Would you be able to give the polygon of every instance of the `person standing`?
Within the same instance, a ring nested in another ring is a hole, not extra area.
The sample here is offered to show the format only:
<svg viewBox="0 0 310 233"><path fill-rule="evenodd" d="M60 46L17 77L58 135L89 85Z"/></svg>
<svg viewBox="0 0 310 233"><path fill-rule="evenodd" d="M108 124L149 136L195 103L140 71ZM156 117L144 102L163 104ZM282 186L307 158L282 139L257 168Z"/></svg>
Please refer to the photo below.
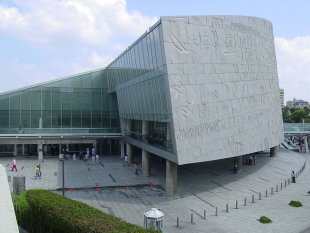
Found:
<svg viewBox="0 0 310 233"><path fill-rule="evenodd" d="M291 174L292 182L292 183L296 183L295 176L295 174L293 170Z"/></svg>
<svg viewBox="0 0 310 233"><path fill-rule="evenodd" d="M89 148L86 149L85 159L88 163L89 153Z"/></svg>
<svg viewBox="0 0 310 233"><path fill-rule="evenodd" d="M13 157L12 164L12 170L10 171L13 171L15 169L17 171L16 163L17 164L15 157L14 159Z"/></svg>
<svg viewBox="0 0 310 233"><path fill-rule="evenodd" d="M135 171L135 175L138 176L139 175L139 171L141 171L139 168L139 163L137 163L139 162L135 163L134 167Z"/></svg>
<svg viewBox="0 0 310 233"><path fill-rule="evenodd" d="M39 165L37 165L35 171L36 172L35 179L40 178L41 180L40 175L40 170Z"/></svg>
<svg viewBox="0 0 310 233"><path fill-rule="evenodd" d="M74 153L72 157L74 162L75 160L76 162L76 154Z"/></svg>
<svg viewBox="0 0 310 233"><path fill-rule="evenodd" d="M238 172L238 163L236 161L234 164L234 173L237 174Z"/></svg>
<svg viewBox="0 0 310 233"><path fill-rule="evenodd" d="M126 154L125 153L123 166L129 166L128 159L128 155Z"/></svg>
<svg viewBox="0 0 310 233"><path fill-rule="evenodd" d="M79 154L79 159L82 160L83 160L83 152L81 150Z"/></svg>
<svg viewBox="0 0 310 233"><path fill-rule="evenodd" d="M253 156L251 154L249 157L249 165L253 165Z"/></svg>
<svg viewBox="0 0 310 233"><path fill-rule="evenodd" d="M41 180L42 173L41 168L41 164L38 165L39 171L39 177Z"/></svg>

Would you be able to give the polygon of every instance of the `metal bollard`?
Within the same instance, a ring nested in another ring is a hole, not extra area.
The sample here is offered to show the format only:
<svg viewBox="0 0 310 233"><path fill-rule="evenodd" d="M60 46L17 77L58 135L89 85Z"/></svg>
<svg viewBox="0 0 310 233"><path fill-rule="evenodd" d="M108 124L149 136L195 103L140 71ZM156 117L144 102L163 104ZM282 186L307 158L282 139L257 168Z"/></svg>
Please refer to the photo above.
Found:
<svg viewBox="0 0 310 233"><path fill-rule="evenodd" d="M218 207L216 207L215 214L215 216L218 216Z"/></svg>
<svg viewBox="0 0 310 233"><path fill-rule="evenodd" d="M278 192L278 185L276 185L276 192Z"/></svg>
<svg viewBox="0 0 310 233"><path fill-rule="evenodd" d="M206 219L206 210L204 210L204 219Z"/></svg>
<svg viewBox="0 0 310 233"><path fill-rule="evenodd" d="M234 208L238 209L238 201L236 201L236 207Z"/></svg>
<svg viewBox="0 0 310 233"><path fill-rule="evenodd" d="M194 223L193 214L192 212L191 214L191 223L193 224Z"/></svg>
<svg viewBox="0 0 310 233"><path fill-rule="evenodd" d="M261 200L261 191L259 194L259 200Z"/></svg>
<svg viewBox="0 0 310 233"><path fill-rule="evenodd" d="M244 198L244 205L245 207L247 203L246 202L246 198Z"/></svg>
<svg viewBox="0 0 310 233"><path fill-rule="evenodd" d="M265 197L267 197L268 196L267 189L265 192Z"/></svg>
<svg viewBox="0 0 310 233"><path fill-rule="evenodd" d="M271 189L271 195L273 195L273 186Z"/></svg>
<svg viewBox="0 0 310 233"><path fill-rule="evenodd" d="M280 189L282 189L282 183L281 181Z"/></svg>
<svg viewBox="0 0 310 233"><path fill-rule="evenodd" d="M252 195L252 203L255 203L254 199L254 195Z"/></svg>
<svg viewBox="0 0 310 233"><path fill-rule="evenodd" d="M229 212L228 207L228 202L226 205L226 213L228 213Z"/></svg>
<svg viewBox="0 0 310 233"><path fill-rule="evenodd" d="M287 183L285 179L285 184L284 186L285 188Z"/></svg>
<svg viewBox="0 0 310 233"><path fill-rule="evenodd" d="M177 217L177 225L175 226L179 227L179 217Z"/></svg>

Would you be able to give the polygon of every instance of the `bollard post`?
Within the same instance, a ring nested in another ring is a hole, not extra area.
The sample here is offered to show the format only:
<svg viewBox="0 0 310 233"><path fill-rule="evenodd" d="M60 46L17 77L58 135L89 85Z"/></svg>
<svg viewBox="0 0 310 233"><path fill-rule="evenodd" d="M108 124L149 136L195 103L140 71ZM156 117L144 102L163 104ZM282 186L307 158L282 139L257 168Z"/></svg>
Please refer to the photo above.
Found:
<svg viewBox="0 0 310 233"><path fill-rule="evenodd" d="M276 192L278 192L278 185L276 185Z"/></svg>
<svg viewBox="0 0 310 233"><path fill-rule="evenodd" d="M206 219L206 210L204 210L204 219Z"/></svg>
<svg viewBox="0 0 310 233"><path fill-rule="evenodd" d="M267 197L268 196L267 189L265 192L265 197Z"/></svg>
<svg viewBox="0 0 310 233"><path fill-rule="evenodd" d="M246 198L244 198L244 206L246 206Z"/></svg>
<svg viewBox="0 0 310 233"><path fill-rule="evenodd" d="M284 187L286 187L286 183L287 183L285 179L285 182Z"/></svg>
<svg viewBox="0 0 310 233"><path fill-rule="evenodd" d="M271 195L273 195L273 186L271 189Z"/></svg>
<svg viewBox="0 0 310 233"><path fill-rule="evenodd" d="M215 216L218 216L218 207L216 207Z"/></svg>
<svg viewBox="0 0 310 233"><path fill-rule="evenodd" d="M228 213L229 212L228 207L228 202L226 205L226 213Z"/></svg>
<svg viewBox="0 0 310 233"><path fill-rule="evenodd" d="M254 195L252 195L252 203L255 203L254 199Z"/></svg>
<svg viewBox="0 0 310 233"><path fill-rule="evenodd" d="M261 200L261 191L259 194L259 200Z"/></svg>
<svg viewBox="0 0 310 233"><path fill-rule="evenodd" d="M236 201L236 207L234 208L238 209L238 201Z"/></svg>
<svg viewBox="0 0 310 233"><path fill-rule="evenodd" d="M282 189L282 183L281 181L280 189Z"/></svg>
<svg viewBox="0 0 310 233"><path fill-rule="evenodd" d="M177 217L177 227L179 227L179 217Z"/></svg>
<svg viewBox="0 0 310 233"><path fill-rule="evenodd" d="M191 223L193 224L194 223L193 214L192 212L191 214Z"/></svg>

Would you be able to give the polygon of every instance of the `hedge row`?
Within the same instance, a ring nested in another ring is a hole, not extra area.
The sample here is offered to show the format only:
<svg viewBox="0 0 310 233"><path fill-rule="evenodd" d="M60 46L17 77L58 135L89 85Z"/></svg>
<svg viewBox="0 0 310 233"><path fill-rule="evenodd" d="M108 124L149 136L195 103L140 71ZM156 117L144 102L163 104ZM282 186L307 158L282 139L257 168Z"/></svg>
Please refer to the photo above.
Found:
<svg viewBox="0 0 310 233"><path fill-rule="evenodd" d="M89 233L112 232L118 233L121 232L156 232L153 230L148 230L133 224L128 223L114 216L104 213L97 209L80 202L59 195L46 190L29 190L18 196L14 195L13 200L18 222L20 225L30 232L35 233L41 232L56 233L68 233L72 232L77 233Z"/></svg>

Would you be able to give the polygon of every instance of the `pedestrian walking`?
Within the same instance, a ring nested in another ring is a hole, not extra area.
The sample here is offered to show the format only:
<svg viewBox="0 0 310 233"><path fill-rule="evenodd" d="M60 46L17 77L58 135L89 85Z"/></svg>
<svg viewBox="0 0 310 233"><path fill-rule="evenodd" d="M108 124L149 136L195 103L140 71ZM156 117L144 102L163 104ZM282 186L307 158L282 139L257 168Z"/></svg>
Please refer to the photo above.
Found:
<svg viewBox="0 0 310 233"><path fill-rule="evenodd" d="M92 165L95 165L95 156L93 154L91 160L92 158Z"/></svg>
<svg viewBox="0 0 310 233"><path fill-rule="evenodd" d="M292 182L292 183L296 183L295 176L295 174L293 170L291 174Z"/></svg>
<svg viewBox="0 0 310 233"><path fill-rule="evenodd" d="M39 178L40 179L41 179L40 174L40 170L39 165L37 165L35 171L36 172L35 179Z"/></svg>
<svg viewBox="0 0 310 233"><path fill-rule="evenodd" d="M73 157L73 161L76 161L76 154L74 152L72 159Z"/></svg>
<svg viewBox="0 0 310 233"><path fill-rule="evenodd" d="M128 160L128 156L127 153L124 157L124 161L123 166L129 166Z"/></svg>
<svg viewBox="0 0 310 233"><path fill-rule="evenodd" d="M93 146L92 151L92 155L96 156L95 155L95 148Z"/></svg>
<svg viewBox="0 0 310 233"><path fill-rule="evenodd" d="M17 162L15 158L13 158L12 163L12 170L10 171L13 171L15 169L17 172L17 166L16 168Z"/></svg>
<svg viewBox="0 0 310 233"><path fill-rule="evenodd" d="M96 164L99 164L99 156L100 155L96 154Z"/></svg>

